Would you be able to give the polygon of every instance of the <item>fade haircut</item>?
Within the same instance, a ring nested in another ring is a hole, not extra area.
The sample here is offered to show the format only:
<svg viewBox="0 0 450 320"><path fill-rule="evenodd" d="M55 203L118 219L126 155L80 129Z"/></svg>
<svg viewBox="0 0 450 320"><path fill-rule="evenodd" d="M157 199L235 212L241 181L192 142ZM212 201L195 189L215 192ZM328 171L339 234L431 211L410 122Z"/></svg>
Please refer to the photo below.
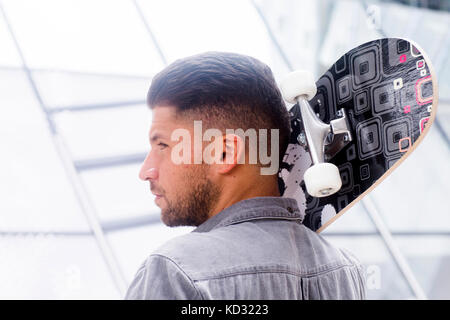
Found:
<svg viewBox="0 0 450 320"><path fill-rule="evenodd" d="M177 60L158 73L153 79L147 97L147 102L150 108L163 105L175 107L177 116L197 120L202 120L204 127L221 129L220 130L241 128L245 131L251 128L268 130L268 145L267 149L270 153L270 129L279 129L279 147L280 163L287 148L290 132L290 124L288 112L274 78L272 71L267 65L256 59L249 56L239 54L222 52L207 52Z"/></svg>

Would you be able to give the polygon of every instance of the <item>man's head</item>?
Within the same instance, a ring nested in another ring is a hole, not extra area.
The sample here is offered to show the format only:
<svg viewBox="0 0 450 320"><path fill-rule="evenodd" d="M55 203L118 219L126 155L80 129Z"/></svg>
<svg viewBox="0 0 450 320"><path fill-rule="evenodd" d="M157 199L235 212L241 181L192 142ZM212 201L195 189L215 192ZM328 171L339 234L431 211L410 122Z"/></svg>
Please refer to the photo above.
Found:
<svg viewBox="0 0 450 320"><path fill-rule="evenodd" d="M151 150L144 161L140 174L141 179L149 181L153 193L157 195L156 202L161 209L163 222L169 226L184 225L199 225L226 207L240 200L256 196L273 195L278 191L276 172L270 176L261 176L259 168L268 163L250 162L252 151L262 144L260 140L256 145L241 135L227 134L227 129L261 132L265 129L267 134L266 146L268 153L278 156L276 162L277 166L287 147L290 131L290 126L288 113L269 67L254 58L238 54L215 52L208 52L175 61L154 77L146 99L153 113L150 135ZM210 140L220 147L209 153L215 162L198 161L197 154L201 157L208 148L208 140L195 141L199 122L193 121L201 121L202 130L215 129L214 141L210 136ZM185 162L181 164L173 159L175 154L180 151L180 143L173 139L175 131L183 129L189 135L184 137L181 153ZM277 130L275 137L280 139L275 145L271 144L273 129ZM243 164L237 159L244 159Z"/></svg>

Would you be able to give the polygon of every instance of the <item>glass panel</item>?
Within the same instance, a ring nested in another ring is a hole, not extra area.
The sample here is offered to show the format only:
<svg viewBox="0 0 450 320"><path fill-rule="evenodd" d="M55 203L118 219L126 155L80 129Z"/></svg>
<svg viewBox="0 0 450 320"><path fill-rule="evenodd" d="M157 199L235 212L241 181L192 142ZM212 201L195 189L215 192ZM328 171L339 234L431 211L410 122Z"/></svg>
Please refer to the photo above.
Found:
<svg viewBox="0 0 450 320"><path fill-rule="evenodd" d="M21 66L22 64L14 43L8 28L2 14L0 13L0 46L1 50L0 59L0 66Z"/></svg>
<svg viewBox="0 0 450 320"><path fill-rule="evenodd" d="M96 1L82 0L46 0L38 1L16 0L5 0L3 4L26 59L30 67L41 68L50 68L92 72L97 72L150 75L163 66L161 61L131 1L119 0L115 1L101 0Z"/></svg>
<svg viewBox="0 0 450 320"><path fill-rule="evenodd" d="M338 1L332 4L334 4L328 28L320 52L319 59L325 71L345 53L359 45L372 40L380 38L380 36L374 29L370 27L364 8L360 1Z"/></svg>
<svg viewBox="0 0 450 320"><path fill-rule="evenodd" d="M324 234L325 238L334 246L347 249L354 254L363 265L366 273L367 295L367 299L406 299L415 298L404 278L400 272L391 256L387 250L382 239L378 236L341 237L328 237Z"/></svg>
<svg viewBox="0 0 450 320"><path fill-rule="evenodd" d="M0 236L0 299L121 299L120 295L114 285L111 277L93 237L88 236L78 237L71 237L43 235L30 236Z"/></svg>
<svg viewBox="0 0 450 320"><path fill-rule="evenodd" d="M366 232L376 232L376 229L366 212L359 201L352 207L348 210L322 232L326 235L329 233L351 233L353 232L357 233Z"/></svg>
<svg viewBox="0 0 450 320"><path fill-rule="evenodd" d="M74 159L83 160L92 158L123 155L137 153L145 153L149 147L148 133L151 125L151 114L149 109L144 105L138 105L104 110L93 110L81 112L63 112L56 114L54 118L61 133Z"/></svg>
<svg viewBox="0 0 450 320"><path fill-rule="evenodd" d="M107 221L143 215L159 215L160 210L154 202L154 196L151 194L149 184L138 179L138 173L140 168L140 164L134 164L101 169L84 171L81 175L85 186L97 211L100 220Z"/></svg>
<svg viewBox="0 0 450 320"><path fill-rule="evenodd" d="M436 116L441 125L441 129L443 130L443 134L444 134L448 137L450 137L450 101L446 102L440 101L439 103L438 110ZM442 90L441 83L439 83L439 90ZM450 91L450 77L448 82L449 88ZM450 69L449 67L449 71L450 73Z"/></svg>
<svg viewBox="0 0 450 320"><path fill-rule="evenodd" d="M47 108L58 107L78 107L112 103L123 103L129 101L141 101L145 104L146 95L151 81L151 78L127 77L120 77L112 75L106 75L85 74L70 72L34 71L33 75Z"/></svg>
<svg viewBox="0 0 450 320"><path fill-rule="evenodd" d="M11 70L1 70L0 75L0 145L2 149L2 155L0 159L0 192L1 196L0 207L0 231L16 230L20 231L35 230L59 230L88 229L86 222L73 191L59 157L55 149L45 116L37 102L28 84L28 80L23 72Z"/></svg>
<svg viewBox="0 0 450 320"><path fill-rule="evenodd" d="M449 102L450 104L450 62L449 45L447 48L443 50L442 58L441 63L438 70L436 71L439 77L439 93L441 101L445 101L447 105L443 106L441 102L440 107L445 108L448 110L450 109Z"/></svg>
<svg viewBox="0 0 450 320"><path fill-rule="evenodd" d="M270 65L272 61L280 58L274 49L265 27L250 1L233 0L229 1L219 1L201 0L187 1L171 0L169 1L139 1L140 6L147 21L168 61L206 51L227 51L250 55Z"/></svg>
<svg viewBox="0 0 450 320"><path fill-rule="evenodd" d="M423 288L429 299L450 299L450 277L448 271L450 268L450 236L425 236L403 237L398 236L394 238L410 264L412 270Z"/></svg>
<svg viewBox="0 0 450 320"><path fill-rule="evenodd" d="M108 234L108 239L115 252L116 256L120 262L123 271L127 279L128 283L130 283L134 277L138 269L149 255L155 250L169 240L173 238L187 233L193 230L193 227L181 227L171 228L160 223L154 225L146 226L120 231L113 232Z"/></svg>
<svg viewBox="0 0 450 320"><path fill-rule="evenodd" d="M281 6L279 1L255 0L253 1L262 13L276 39L293 69L301 69L310 71L314 73L318 76L317 63L317 57L320 44L322 42L321 29L328 19L323 17L325 12L320 1L310 1L306 0L284 1ZM286 68L285 61L279 57L274 57L272 61L275 71L289 72Z"/></svg>

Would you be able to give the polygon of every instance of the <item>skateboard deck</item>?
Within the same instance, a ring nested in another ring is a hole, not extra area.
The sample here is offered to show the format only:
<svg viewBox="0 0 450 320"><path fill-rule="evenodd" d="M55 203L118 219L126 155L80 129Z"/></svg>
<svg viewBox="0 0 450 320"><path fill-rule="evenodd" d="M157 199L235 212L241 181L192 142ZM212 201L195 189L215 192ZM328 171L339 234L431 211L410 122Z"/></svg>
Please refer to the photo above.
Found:
<svg viewBox="0 0 450 320"><path fill-rule="evenodd" d="M313 197L307 193L303 179L304 172L313 164L304 138L304 130L298 102L290 109L291 135L289 144L278 173L281 196L297 199L300 210L305 212L302 224L319 233L373 189L410 155L427 133L435 117L438 99L437 90L437 81L429 59L419 46L408 40L396 38L385 38L368 42L349 51L334 63L316 82L317 93L309 102L312 108L321 121L327 124L338 117L338 110L345 109L352 140L342 147L326 161L334 164L338 167L342 185L339 191L327 197Z"/></svg>

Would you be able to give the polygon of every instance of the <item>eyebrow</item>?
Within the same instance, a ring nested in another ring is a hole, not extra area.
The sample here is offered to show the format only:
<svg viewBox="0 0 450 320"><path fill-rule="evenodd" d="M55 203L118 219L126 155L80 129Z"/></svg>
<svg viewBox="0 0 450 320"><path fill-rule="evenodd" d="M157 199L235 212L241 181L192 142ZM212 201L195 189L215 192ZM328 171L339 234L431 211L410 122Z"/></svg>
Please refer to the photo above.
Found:
<svg viewBox="0 0 450 320"><path fill-rule="evenodd" d="M150 137L150 143L152 143L159 139L164 138L164 136L158 133L154 134Z"/></svg>

